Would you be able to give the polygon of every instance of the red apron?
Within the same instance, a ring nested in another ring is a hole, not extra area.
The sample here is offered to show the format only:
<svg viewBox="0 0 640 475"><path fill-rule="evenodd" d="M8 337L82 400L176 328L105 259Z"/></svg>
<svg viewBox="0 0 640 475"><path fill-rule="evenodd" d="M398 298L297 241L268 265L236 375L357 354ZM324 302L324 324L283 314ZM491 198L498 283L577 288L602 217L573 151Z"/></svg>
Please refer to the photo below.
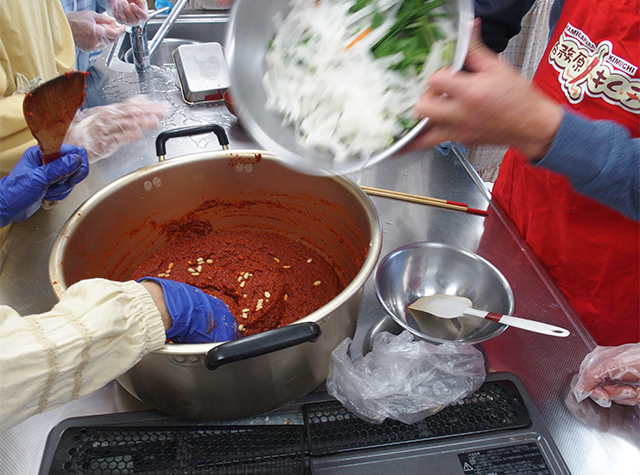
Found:
<svg viewBox="0 0 640 475"><path fill-rule="evenodd" d="M640 341L640 222L631 220L614 210L575 192L568 179L564 176L530 164L518 151L511 149L506 154L493 190L493 195L510 216L527 242L546 267L575 310L583 320L598 344L606 346ZM599 0L595 2L565 0L561 15L533 80L542 91L559 102L590 118L612 120L626 127L635 138L640 134L640 125L637 95L634 102L630 101L638 87L640 59L640 5L638 0Z"/></svg>

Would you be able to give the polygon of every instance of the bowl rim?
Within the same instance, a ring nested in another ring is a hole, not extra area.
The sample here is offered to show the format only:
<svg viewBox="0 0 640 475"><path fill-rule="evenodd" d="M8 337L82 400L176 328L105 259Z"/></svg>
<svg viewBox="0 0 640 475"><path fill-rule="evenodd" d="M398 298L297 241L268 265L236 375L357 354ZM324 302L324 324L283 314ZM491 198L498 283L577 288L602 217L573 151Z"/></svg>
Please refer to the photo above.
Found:
<svg viewBox="0 0 640 475"><path fill-rule="evenodd" d="M329 151L303 145L295 141L294 145L282 143L282 139L271 136L265 128L264 122L282 122L288 136L295 136L295 127L284 124L282 115L272 111L267 113L268 119L259 119L248 104L250 101L244 95L243 88L240 84L247 81L247 75L241 71L242 67L238 58L239 42L235 39L240 33L240 18L248 8L244 6L251 0L237 0L232 7L226 36L225 49L229 72L231 87L236 89L234 104L236 115L249 135L263 148L272 152L289 166L311 174L321 172L335 174L348 174L363 170L400 153L429 126L429 118L421 118L418 123L387 147L377 151L365 158L351 156L343 161L336 161ZM471 41L474 19L474 8L471 0L448 0L457 5L458 15L456 24L458 36L456 42L453 59L449 66L454 72L462 69ZM265 51L260 50L258 56L253 62L263 64ZM256 87L263 87L261 83Z"/></svg>
<svg viewBox="0 0 640 475"><path fill-rule="evenodd" d="M473 345L487 341L496 337L503 333L508 327L508 325L497 323L502 327L483 338L472 341L459 341L443 339L438 338L427 335L412 327L394 313L386 303L380 292L380 286L381 270L388 261L397 255L407 251L408 250L421 248L446 249L458 252L474 260L480 261L491 269L502 283L507 294L508 303L509 309L508 314L513 314L515 304L515 300L512 288L507 279L497 267L481 256L473 252L455 245L439 242L421 241L407 244L394 249L382 258L375 271L374 286L377 299L383 307L385 311L397 324L417 337L421 339L432 343L469 344Z"/></svg>

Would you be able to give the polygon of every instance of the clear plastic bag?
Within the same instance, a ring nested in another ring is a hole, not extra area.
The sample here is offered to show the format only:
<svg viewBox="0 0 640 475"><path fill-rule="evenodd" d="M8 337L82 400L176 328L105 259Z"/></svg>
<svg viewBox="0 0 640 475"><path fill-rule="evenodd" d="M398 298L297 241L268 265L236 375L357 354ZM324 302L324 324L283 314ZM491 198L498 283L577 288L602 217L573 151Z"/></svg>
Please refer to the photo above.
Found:
<svg viewBox="0 0 640 475"><path fill-rule="evenodd" d="M382 423L387 417L410 425L463 398L477 389L483 383L486 376L484 355L471 345L460 345L450 344L434 345L424 341L413 341L412 333L405 331L397 336L382 331L374 339L372 350L366 355L352 361L347 352L352 341L348 337L333 351L326 385L327 391L353 413L370 422Z"/></svg>

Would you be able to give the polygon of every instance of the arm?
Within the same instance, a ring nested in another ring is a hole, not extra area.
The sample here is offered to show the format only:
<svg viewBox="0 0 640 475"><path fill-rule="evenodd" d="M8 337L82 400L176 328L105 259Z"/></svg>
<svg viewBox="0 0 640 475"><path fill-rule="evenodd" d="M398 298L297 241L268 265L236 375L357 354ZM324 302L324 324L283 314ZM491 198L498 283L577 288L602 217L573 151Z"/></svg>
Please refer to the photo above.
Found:
<svg viewBox="0 0 640 475"><path fill-rule="evenodd" d="M94 391L125 372L149 352L162 347L165 341L165 325L151 295L142 285L132 282L113 282L100 279L90 279L71 286L52 310L43 314L22 317L8 307L0 307L0 336L2 377L0 381L0 429L4 430L30 416L58 406Z"/></svg>
<svg viewBox="0 0 640 475"><path fill-rule="evenodd" d="M588 120L570 112L527 82L516 69L506 64L475 37L465 63L468 70L455 73L445 70L438 71L429 78L429 88L420 99L416 109L417 116L430 118L431 126L412 146L433 147L445 141L454 140L469 146L486 144L511 146L520 150L532 162L567 176L577 191L616 209L634 219L638 219L639 208L639 176L638 139L631 139L624 128L611 122Z"/></svg>
<svg viewBox="0 0 640 475"><path fill-rule="evenodd" d="M593 198L604 204L614 208L631 219L640 220L640 139L632 139L625 128L611 121L593 121L565 110L563 119L549 151L537 164L568 177L576 191Z"/></svg>
<svg viewBox="0 0 640 475"><path fill-rule="evenodd" d="M148 353L163 346L167 338L184 343L206 343L232 340L237 337L236 322L224 302L189 285L169 280L146 277L140 282L116 282L103 279L88 279L72 285L64 294L60 301L50 312L22 317L8 307L0 305L0 335L2 376L0 383L0 430L6 429L32 415L48 410L95 391L127 371Z"/></svg>

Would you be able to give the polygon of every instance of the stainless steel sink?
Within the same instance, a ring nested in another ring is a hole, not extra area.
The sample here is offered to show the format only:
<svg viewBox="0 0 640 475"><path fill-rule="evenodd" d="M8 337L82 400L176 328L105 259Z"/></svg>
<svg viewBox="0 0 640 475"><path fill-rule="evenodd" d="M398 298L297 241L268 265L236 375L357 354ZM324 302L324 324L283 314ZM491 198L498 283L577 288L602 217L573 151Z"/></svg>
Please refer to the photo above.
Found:
<svg viewBox="0 0 640 475"><path fill-rule="evenodd" d="M179 17L166 37L158 47L151 59L151 64L157 66L173 65L172 51L179 46L186 44L209 42L218 42L224 46L226 34L226 29L229 19L228 13L189 13ZM129 35L125 34L111 48L105 61L106 66L114 70L130 72L135 70L131 54L131 46ZM150 20L147 26L150 40L162 24L164 17Z"/></svg>

